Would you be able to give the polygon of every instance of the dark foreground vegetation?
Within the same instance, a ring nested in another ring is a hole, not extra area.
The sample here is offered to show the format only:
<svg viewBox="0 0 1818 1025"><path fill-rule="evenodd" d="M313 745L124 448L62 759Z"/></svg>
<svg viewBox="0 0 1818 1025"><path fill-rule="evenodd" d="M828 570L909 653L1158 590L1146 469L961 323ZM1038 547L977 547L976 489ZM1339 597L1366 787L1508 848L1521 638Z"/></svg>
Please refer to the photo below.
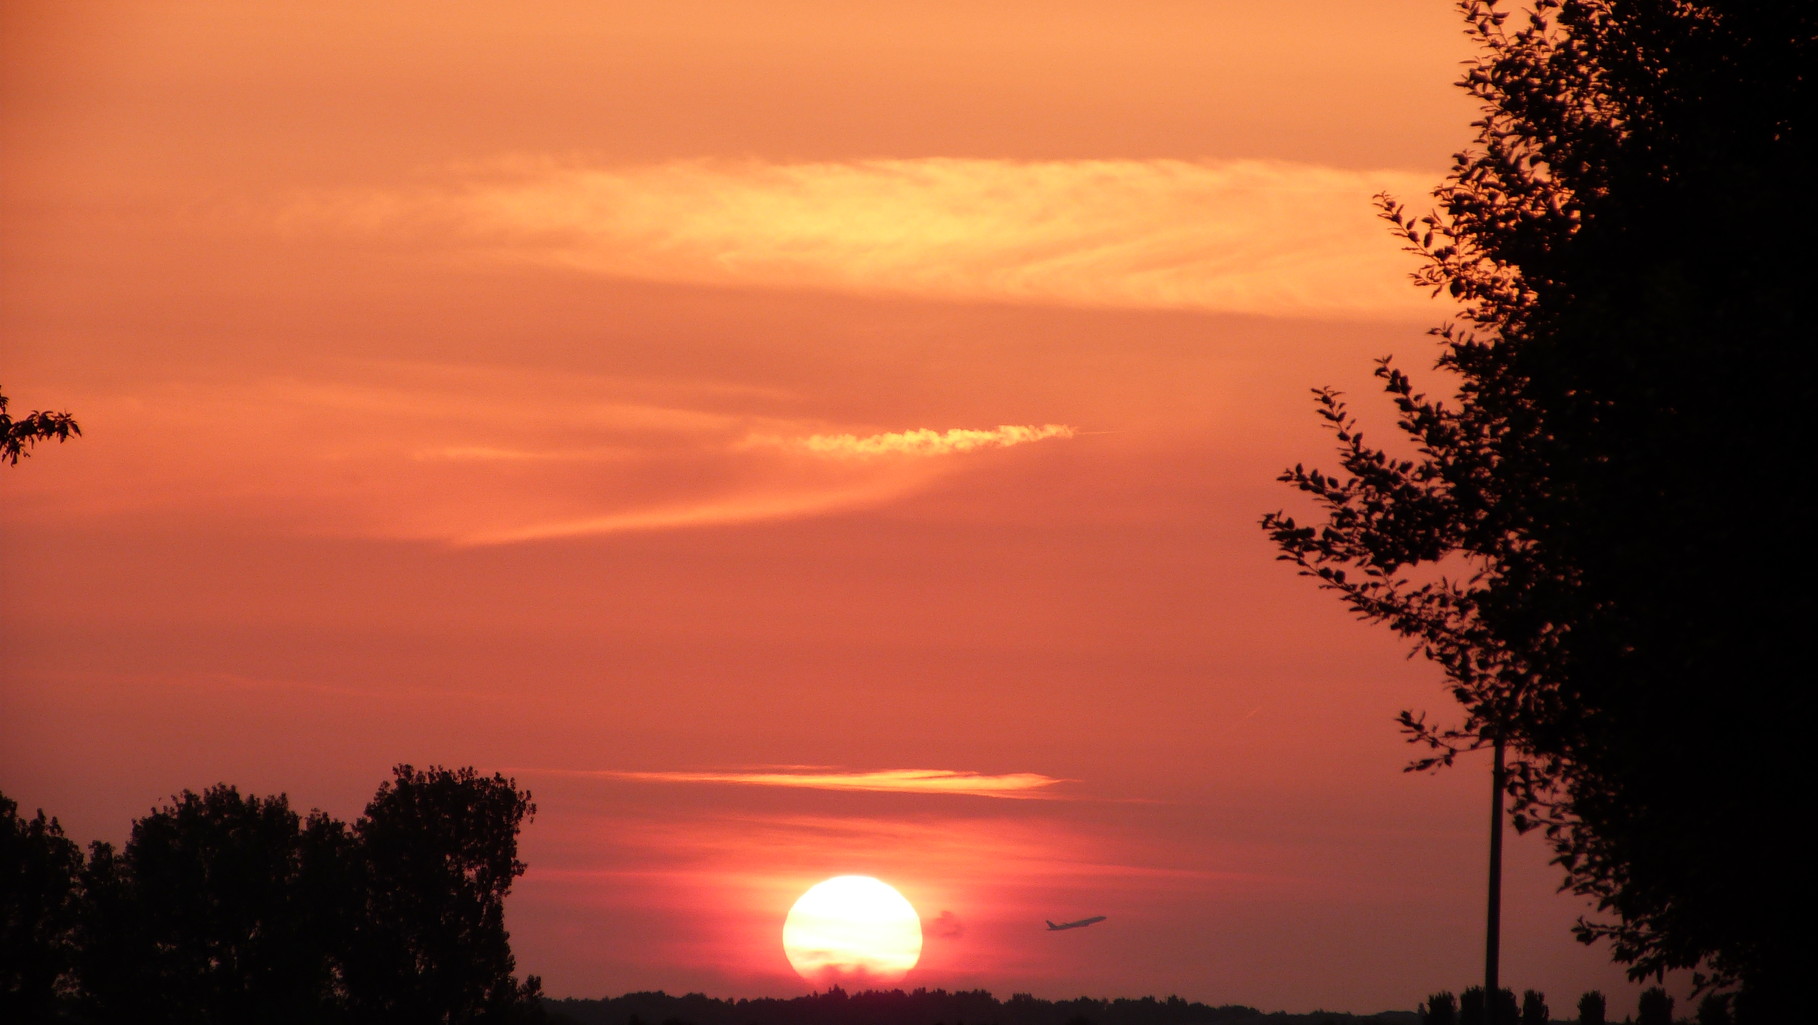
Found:
<svg viewBox="0 0 1818 1025"><path fill-rule="evenodd" d="M351 826L317 811L299 816L283 797L244 796L228 784L180 794L135 822L123 848L95 842L85 854L42 810L28 818L0 794L0 1025L482 1025L546 1021L562 1025L1404 1025L1547 1025L1552 1019L1542 994L1504 991L1489 1009L1480 989L1435 993L1415 1011L1287 1013L1158 998L1043 1000L1019 993L1002 1002L985 991L831 991L789 999L719 1000L696 994L635 993L617 998L542 1000L537 977L516 980L502 902L526 866L516 858L518 830L536 811L530 795L502 776L400 764ZM1673 1025L1673 1000L1657 988L1642 994L1636 1025ZM1698 1025L1731 1025L1727 996L1710 995L1698 1008ZM1592 992L1579 1000L1575 1022L1606 1025L1604 998Z"/></svg>
<svg viewBox="0 0 1818 1025"><path fill-rule="evenodd" d="M461 769L399 767L351 826L316 811L300 817L283 797L244 796L227 784L181 794L135 823L123 849L96 842L85 855L42 810L28 820L0 794L0 1023L25 1025L56 1022L134 1025L424 1025L513 1022L536 1018L539 981L516 981L502 901L525 866L516 859L518 830L536 808L512 780Z"/></svg>
<svg viewBox="0 0 1818 1025"><path fill-rule="evenodd" d="M1387 1012L1368 1016L1331 1012L1304 1014L1267 1013L1242 1005L1211 1006L1175 997L1107 1000L1087 998L1051 1001L1017 993L1002 1002L986 991L897 990L850 993L836 987L822 993L792 998L720 1000L696 993L676 997L660 992L635 993L615 998L550 1000L543 1002L551 1025L1251 1025L1420 1025L1418 1016L1410 1012Z"/></svg>

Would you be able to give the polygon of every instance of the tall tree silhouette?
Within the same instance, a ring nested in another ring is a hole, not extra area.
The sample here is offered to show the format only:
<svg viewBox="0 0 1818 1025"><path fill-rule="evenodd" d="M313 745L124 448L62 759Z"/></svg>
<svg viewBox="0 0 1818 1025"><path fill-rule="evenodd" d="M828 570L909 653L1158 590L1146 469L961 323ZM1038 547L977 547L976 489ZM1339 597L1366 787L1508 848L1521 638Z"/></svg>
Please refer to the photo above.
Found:
<svg viewBox="0 0 1818 1025"><path fill-rule="evenodd" d="M526 866L517 859L517 836L522 823L535 815L531 795L503 776L481 777L471 768L455 770L398 765L354 827L361 854L362 888L366 904L345 978L350 1002L358 1020L416 1025L437 1025L507 1019L534 1002L541 985L534 975L521 984L512 977L515 964L504 923L503 899Z"/></svg>
<svg viewBox="0 0 1818 1025"><path fill-rule="evenodd" d="M1804 523L1808 512L1788 478L1787 446L1805 433L1803 404L1775 393L1773 381L1810 381L1815 357L1802 314L1818 220L1810 179L1818 14L1811 5L1673 0L1540 0L1516 17L1490 0L1459 4L1484 53L1460 83L1484 104L1475 146L1459 154L1428 215L1385 198L1384 212L1423 260L1417 281L1462 303L1458 321L1435 330L1455 399L1433 400L1387 360L1378 369L1405 443L1396 451L1369 445L1338 394L1318 391L1318 411L1338 433L1340 474L1297 466L1281 479L1315 498L1324 521L1305 526L1281 512L1263 519L1283 555L1367 618L1389 624L1445 670L1464 717L1447 725L1407 712L1402 726L1431 749L1412 769L1451 764L1456 754L1503 736L1512 756L1508 786L1516 828L1544 828L1569 888L1594 900L1600 914L1579 924L1581 939L1606 938L1634 976L1699 966L1717 983L1741 982L1765 1021L1788 1008L1810 959L1814 877L1801 863L1780 781L1797 780L1813 705L1800 638L1817 611L1810 588L1786 586L1812 565L1811 544L1768 542L1770 524ZM1746 225L1771 225L1791 248L1742 243Z"/></svg>
<svg viewBox="0 0 1818 1025"><path fill-rule="evenodd" d="M81 435L80 427L70 414L63 412L35 411L16 421L7 411L8 398L0 391L0 464L16 465L20 459L30 455L30 450L37 442L45 440L67 441L70 437Z"/></svg>

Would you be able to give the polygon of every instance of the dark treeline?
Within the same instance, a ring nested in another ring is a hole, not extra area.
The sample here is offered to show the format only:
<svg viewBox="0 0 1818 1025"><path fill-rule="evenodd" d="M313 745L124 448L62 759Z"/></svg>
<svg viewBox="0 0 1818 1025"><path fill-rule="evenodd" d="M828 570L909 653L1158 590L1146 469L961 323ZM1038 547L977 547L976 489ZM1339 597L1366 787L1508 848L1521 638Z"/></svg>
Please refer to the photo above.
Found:
<svg viewBox="0 0 1818 1025"><path fill-rule="evenodd" d="M1419 1025L1419 1016L1410 1012L1387 1012L1366 1016L1334 1012L1302 1014L1268 1013L1243 1005L1210 1006L1176 997L1104 1000L1084 997L1049 1002L1020 992L1001 1002L988 991L904 990L848 992L836 987L825 992L801 997L723 1000L695 993L675 997L659 991L635 993L615 998L550 1000L543 1003L550 1022L560 1025L1214 1025L1353 1025Z"/></svg>
<svg viewBox="0 0 1818 1025"><path fill-rule="evenodd" d="M420 771L401 764L351 826L317 811L299 816L284 797L243 796L231 785L184 793L135 822L123 848L97 842L85 854L42 809L29 819L0 794L0 1022L159 1025L279 1025L312 1023L416 1025L521 1021L537 1018L540 984L534 975L518 983L503 919L503 899L526 866L516 858L518 829L536 808L511 779L437 767Z"/></svg>
<svg viewBox="0 0 1818 1025"><path fill-rule="evenodd" d="M1555 1020L1543 993L1527 989L1518 1002L1513 989L1499 988L1495 1001L1485 1001L1483 987L1469 987L1456 997L1449 991L1436 992L1419 1006L1419 1025L1552 1025ZM1692 1019L1674 1017L1674 1000L1663 987L1655 986L1640 992L1635 1016L1622 1021L1639 1025L1734 1025L1732 993L1706 992ZM1611 1020L1605 995L1594 989L1581 995L1576 1004L1576 1014L1568 1019L1574 1025L1608 1025Z"/></svg>

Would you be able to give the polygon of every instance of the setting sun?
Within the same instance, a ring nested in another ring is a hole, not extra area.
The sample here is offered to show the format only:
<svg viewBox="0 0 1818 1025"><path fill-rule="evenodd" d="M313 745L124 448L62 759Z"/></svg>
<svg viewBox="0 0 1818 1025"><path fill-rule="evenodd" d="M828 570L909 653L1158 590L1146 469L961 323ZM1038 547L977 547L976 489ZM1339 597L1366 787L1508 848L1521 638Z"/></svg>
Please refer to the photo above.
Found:
<svg viewBox="0 0 1818 1025"><path fill-rule="evenodd" d="M872 877L848 875L827 879L810 888L794 903L785 921L782 935L784 950L792 966L804 979L818 986L844 985L855 988L898 981L918 962L923 944L920 919L912 905L892 886Z"/></svg>

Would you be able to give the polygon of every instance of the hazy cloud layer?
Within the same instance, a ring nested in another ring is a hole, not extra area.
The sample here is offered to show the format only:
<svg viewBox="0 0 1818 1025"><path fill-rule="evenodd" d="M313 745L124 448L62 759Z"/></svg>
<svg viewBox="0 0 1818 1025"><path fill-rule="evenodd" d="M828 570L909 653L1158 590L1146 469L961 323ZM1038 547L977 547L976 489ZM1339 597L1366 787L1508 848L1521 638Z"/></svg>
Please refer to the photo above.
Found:
<svg viewBox="0 0 1818 1025"><path fill-rule="evenodd" d="M285 220L308 231L323 224L619 277L683 283L796 288L1086 306L1200 309L1264 314L1373 316L1418 311L1423 298L1407 284L1408 261L1375 215L1371 197L1382 191L1418 198L1431 187L1427 176L1401 171L1363 172L1272 161L1097 160L1048 161L926 158L810 163L716 160L615 167L529 158L458 169L443 183L413 190L317 196L300 202Z"/></svg>

